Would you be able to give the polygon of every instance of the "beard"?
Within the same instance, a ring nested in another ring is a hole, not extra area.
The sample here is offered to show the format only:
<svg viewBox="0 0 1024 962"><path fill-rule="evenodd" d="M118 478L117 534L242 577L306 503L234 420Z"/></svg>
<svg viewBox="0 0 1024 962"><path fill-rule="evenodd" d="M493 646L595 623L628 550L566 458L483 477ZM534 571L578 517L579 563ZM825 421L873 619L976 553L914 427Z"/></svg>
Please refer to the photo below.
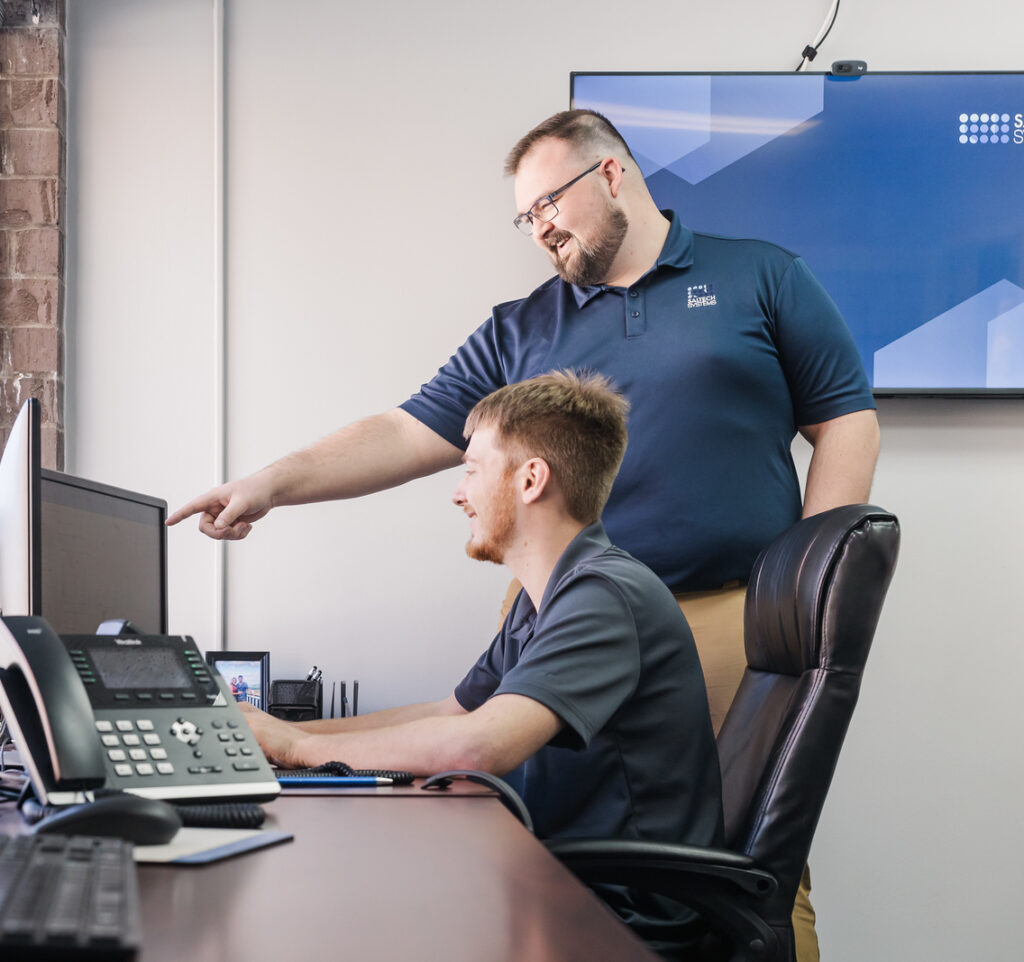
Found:
<svg viewBox="0 0 1024 962"><path fill-rule="evenodd" d="M627 217L619 208L609 205L605 217L598 227L592 240L586 241L579 235L568 231L556 230L548 237L549 253L556 271L561 278L568 283L581 287L596 285L604 282L619 251L629 226ZM575 251L570 253L569 260L559 256L557 245L567 239L575 240Z"/></svg>
<svg viewBox="0 0 1024 962"><path fill-rule="evenodd" d="M477 514L480 530L466 543L466 554L474 560L503 564L504 555L514 536L515 520L514 495L510 473L505 487L493 498L486 511L488 518L487 529L484 531L481 515Z"/></svg>

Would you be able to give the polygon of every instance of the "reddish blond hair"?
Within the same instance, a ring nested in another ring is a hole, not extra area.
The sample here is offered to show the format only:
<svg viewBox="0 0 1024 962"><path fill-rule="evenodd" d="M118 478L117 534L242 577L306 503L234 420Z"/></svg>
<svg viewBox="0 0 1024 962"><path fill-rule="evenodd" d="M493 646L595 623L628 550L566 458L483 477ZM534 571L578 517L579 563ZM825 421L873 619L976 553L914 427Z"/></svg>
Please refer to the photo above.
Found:
<svg viewBox="0 0 1024 962"><path fill-rule="evenodd" d="M562 490L569 515L586 525L599 519L626 449L629 403L603 375L558 371L506 386L492 393L476 404L467 417L464 434L467 439L481 425L495 428L500 443L506 450L510 468L532 457L543 458Z"/></svg>

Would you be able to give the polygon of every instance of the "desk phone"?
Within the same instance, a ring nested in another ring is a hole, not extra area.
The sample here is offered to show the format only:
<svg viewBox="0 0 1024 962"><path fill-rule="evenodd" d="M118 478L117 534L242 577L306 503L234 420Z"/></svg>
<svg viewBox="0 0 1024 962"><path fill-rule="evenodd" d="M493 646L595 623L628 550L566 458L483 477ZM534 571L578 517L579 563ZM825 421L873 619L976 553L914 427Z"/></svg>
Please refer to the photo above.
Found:
<svg viewBox="0 0 1024 962"><path fill-rule="evenodd" d="M281 788L224 681L208 668L193 639L187 636L141 635L57 635L43 619L35 617L2 617L0 628L0 703L41 803L61 805L83 800L83 792L102 787L170 801L270 800Z"/></svg>

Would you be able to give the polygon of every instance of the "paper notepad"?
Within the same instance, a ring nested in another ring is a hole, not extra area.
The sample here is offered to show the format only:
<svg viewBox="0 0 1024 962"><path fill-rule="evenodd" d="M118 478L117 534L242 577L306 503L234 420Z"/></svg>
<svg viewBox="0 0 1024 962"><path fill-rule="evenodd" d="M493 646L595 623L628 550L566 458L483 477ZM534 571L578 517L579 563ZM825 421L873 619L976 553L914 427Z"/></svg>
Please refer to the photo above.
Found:
<svg viewBox="0 0 1024 962"><path fill-rule="evenodd" d="M293 839L293 835L287 832L245 829L192 828L186 827L180 829L170 843L160 845L134 846L134 860L139 863L202 864L226 858Z"/></svg>

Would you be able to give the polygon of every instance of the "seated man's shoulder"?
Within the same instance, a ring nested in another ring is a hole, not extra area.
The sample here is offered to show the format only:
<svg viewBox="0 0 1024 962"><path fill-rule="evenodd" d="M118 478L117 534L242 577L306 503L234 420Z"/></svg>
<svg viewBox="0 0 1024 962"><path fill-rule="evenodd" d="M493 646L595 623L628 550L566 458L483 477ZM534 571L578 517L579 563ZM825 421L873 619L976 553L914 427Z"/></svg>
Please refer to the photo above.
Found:
<svg viewBox="0 0 1024 962"><path fill-rule="evenodd" d="M689 629L673 594L650 568L625 551L615 546L611 546L602 552L587 559L575 567L571 575L571 587L581 592L586 584L591 592L599 593L606 597L610 606L615 598L623 610L628 610L638 624L656 621L678 626L682 632L688 633Z"/></svg>
<svg viewBox="0 0 1024 962"><path fill-rule="evenodd" d="M639 592L656 596L662 596L674 601L672 594L652 569L624 550L613 545L599 554L592 557L579 566L579 573L595 575L606 579L611 584L619 586L625 591L633 593Z"/></svg>

